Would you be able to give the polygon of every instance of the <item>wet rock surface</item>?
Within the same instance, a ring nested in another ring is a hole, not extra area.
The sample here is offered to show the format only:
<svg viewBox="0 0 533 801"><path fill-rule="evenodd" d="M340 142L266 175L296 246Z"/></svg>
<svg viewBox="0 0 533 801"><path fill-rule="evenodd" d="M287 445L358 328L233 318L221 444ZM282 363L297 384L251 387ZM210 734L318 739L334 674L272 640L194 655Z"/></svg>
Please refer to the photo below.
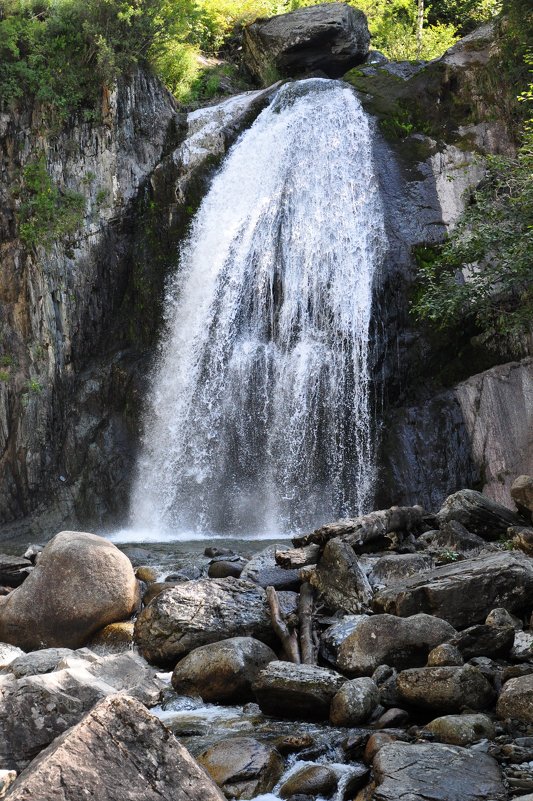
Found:
<svg viewBox="0 0 533 801"><path fill-rule="evenodd" d="M227 798L250 799L259 794L268 792L273 788L283 771L283 761L275 748L264 745L252 738L246 737L237 737L228 741L222 742L197 757L199 763L223 791Z"/></svg>

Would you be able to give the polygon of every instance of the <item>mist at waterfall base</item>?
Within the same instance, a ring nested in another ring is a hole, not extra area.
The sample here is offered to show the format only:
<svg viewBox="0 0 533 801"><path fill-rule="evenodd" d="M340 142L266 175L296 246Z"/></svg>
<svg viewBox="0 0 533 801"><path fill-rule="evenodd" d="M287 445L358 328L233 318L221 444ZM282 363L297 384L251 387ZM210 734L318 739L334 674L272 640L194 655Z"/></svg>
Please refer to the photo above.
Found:
<svg viewBox="0 0 533 801"><path fill-rule="evenodd" d="M373 432L369 399L369 339L373 281L383 253L385 237L382 208L372 162L371 125L352 89L332 80L310 79L286 84L229 152L194 220L166 298L166 326L146 408L143 441L132 494L130 539L143 539L271 536L309 529L324 522L365 511L371 501L374 472Z"/></svg>

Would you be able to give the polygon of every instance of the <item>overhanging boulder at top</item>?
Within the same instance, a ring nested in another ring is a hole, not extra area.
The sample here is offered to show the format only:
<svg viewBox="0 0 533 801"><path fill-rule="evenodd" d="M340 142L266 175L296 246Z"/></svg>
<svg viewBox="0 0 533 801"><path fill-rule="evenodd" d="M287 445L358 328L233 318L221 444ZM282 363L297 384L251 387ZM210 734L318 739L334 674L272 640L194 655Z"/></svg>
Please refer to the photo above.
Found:
<svg viewBox="0 0 533 801"><path fill-rule="evenodd" d="M245 28L243 48L245 65L256 79L264 83L272 83L278 76L297 77L319 70L334 78L342 75L349 69L364 61L368 53L370 38L365 13L342 3L327 3L276 16L269 19L259 19Z"/></svg>

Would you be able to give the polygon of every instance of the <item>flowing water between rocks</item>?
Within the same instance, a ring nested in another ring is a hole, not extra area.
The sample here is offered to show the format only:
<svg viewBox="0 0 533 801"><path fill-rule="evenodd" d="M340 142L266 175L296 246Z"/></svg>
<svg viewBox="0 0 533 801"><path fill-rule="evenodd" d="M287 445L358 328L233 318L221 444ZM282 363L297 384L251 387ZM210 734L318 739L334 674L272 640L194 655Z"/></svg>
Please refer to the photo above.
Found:
<svg viewBox="0 0 533 801"><path fill-rule="evenodd" d="M243 534L287 532L311 527L326 520L368 509L373 489L374 437L369 398L369 337L373 284L383 254L385 239L382 208L372 160L371 125L352 89L332 80L312 79L285 85L230 152L197 213L166 299L166 328L147 406L144 441L132 497L131 519L134 529L166 531L172 537L182 532Z"/></svg>

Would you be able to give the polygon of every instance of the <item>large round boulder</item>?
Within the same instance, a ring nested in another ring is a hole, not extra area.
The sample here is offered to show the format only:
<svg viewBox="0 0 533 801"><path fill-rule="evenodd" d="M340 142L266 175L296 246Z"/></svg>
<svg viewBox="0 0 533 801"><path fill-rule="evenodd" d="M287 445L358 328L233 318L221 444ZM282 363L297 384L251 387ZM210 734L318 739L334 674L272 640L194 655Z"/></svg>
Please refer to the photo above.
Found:
<svg viewBox="0 0 533 801"><path fill-rule="evenodd" d="M179 659L198 647L234 637L252 637L262 640L273 640L271 621L264 589L246 580L233 578L220 579L202 579L178 585L164 591L143 609L136 622L134 634L135 640L143 655L148 661L164 665L175 664Z"/></svg>
<svg viewBox="0 0 533 801"><path fill-rule="evenodd" d="M244 63L253 76L264 84L272 83L277 76L296 77L319 70L323 71L330 77L340 77L349 69L365 60L368 53L370 38L365 13L343 3L325 3L265 19L259 19L244 29L243 53Z"/></svg>
<svg viewBox="0 0 533 801"><path fill-rule="evenodd" d="M251 637L235 637L195 649L177 664L172 675L172 685L179 694L198 695L205 701L210 701L231 703L252 700L254 697L251 686L260 670L270 662L277 659L276 654L265 644Z"/></svg>
<svg viewBox="0 0 533 801"><path fill-rule="evenodd" d="M352 676L371 675L379 665L386 664L401 670L410 667L417 667L425 665L429 652L438 645L448 640L456 634L455 629L445 620L422 613L405 618L401 618L386 614L360 618L353 630L338 646L335 665L342 672Z"/></svg>
<svg viewBox="0 0 533 801"><path fill-rule="evenodd" d="M78 648L84 645L96 631L111 623L127 619L136 611L140 600L138 583L129 559L115 546L103 538L89 533L65 531L55 536L45 547L36 566L22 585L0 600L0 640L30 651L45 647L59 647Z"/></svg>

